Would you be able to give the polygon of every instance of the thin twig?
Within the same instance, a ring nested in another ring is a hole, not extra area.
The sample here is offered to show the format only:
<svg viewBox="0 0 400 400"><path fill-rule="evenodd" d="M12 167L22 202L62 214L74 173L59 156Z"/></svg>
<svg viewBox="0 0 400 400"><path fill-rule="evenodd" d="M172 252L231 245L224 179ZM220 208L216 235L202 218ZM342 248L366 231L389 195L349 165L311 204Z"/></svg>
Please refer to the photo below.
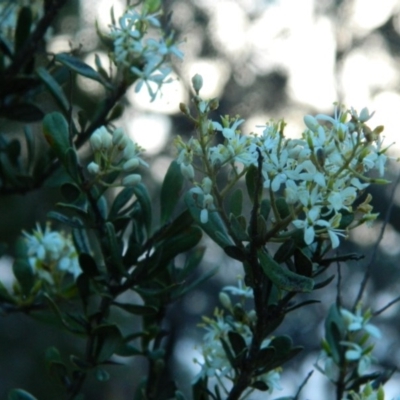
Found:
<svg viewBox="0 0 400 400"><path fill-rule="evenodd" d="M314 372L314 370L311 370L307 375L299 387L297 392L293 399L294 400L298 400L300 394L303 388L304 388L308 381L311 377Z"/></svg>
<svg viewBox="0 0 400 400"><path fill-rule="evenodd" d="M374 246L371 257L370 261L367 266L365 272L362 283L361 282L360 288L353 306L353 310L355 310L358 303L359 303L366 288L366 286L370 277L371 271L376 258L379 245L382 241L387 224L388 224L392 209L394 204L393 200L395 193L396 189L400 182L400 174L399 174L391 192L389 206L387 210L383 224L381 228L379 236Z"/></svg>
<svg viewBox="0 0 400 400"><path fill-rule="evenodd" d="M380 314L390 307L396 303L400 301L400 296L397 297L379 310L373 312L373 316L376 316Z"/></svg>

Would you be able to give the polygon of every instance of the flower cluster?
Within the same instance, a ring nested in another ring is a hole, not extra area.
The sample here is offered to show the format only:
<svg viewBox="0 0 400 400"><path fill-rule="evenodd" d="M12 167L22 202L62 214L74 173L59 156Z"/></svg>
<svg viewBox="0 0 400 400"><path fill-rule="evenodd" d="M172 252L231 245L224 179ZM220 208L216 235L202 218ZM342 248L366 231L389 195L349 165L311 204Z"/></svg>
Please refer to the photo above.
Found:
<svg viewBox="0 0 400 400"><path fill-rule="evenodd" d="M372 353L374 346L368 342L370 337L379 338L381 337L379 329L373 325L369 323L372 315L370 311L362 312L359 306L354 314L343 308L340 309L340 313L342 326L342 339L339 344L342 348L344 352L344 358L346 362L347 371L342 371L342 373L349 373L353 371L359 377L364 376L368 371L374 360ZM318 370L328 377L331 381L336 382L339 376L342 367L339 360L334 357L331 348L327 341L323 341L323 349L316 366ZM323 366L318 365L321 361Z"/></svg>
<svg viewBox="0 0 400 400"><path fill-rule="evenodd" d="M153 101L162 85L163 84L169 82L167 78L172 69L168 62L170 56L174 55L182 60L184 54L175 46L173 34L163 38L163 31L157 14L148 14L144 6L142 13L129 8L119 20L119 25L113 25L111 28L111 36L114 41L114 61L118 67L127 72L128 76L139 79L136 88L137 93L144 83ZM150 27L158 31L159 39L149 38L147 34ZM156 86L156 90L153 90L152 84Z"/></svg>
<svg viewBox="0 0 400 400"><path fill-rule="evenodd" d="M279 195L285 200L290 215L283 219L272 204L274 214L271 219L271 227L276 233L273 239L279 241L286 237L291 226L296 230L302 230L305 244L310 245L318 238L329 240L333 249L339 246L339 236L347 236L348 230L375 219L378 214L373 214L369 196L356 208L352 205L370 183L387 183L382 178L384 174L388 147L383 147L382 126L371 129L366 123L373 115L365 108L358 114L354 109L344 110L337 106L334 117L323 115L312 116L308 115L304 118L306 128L299 139L286 138L284 134L285 121L269 122L261 135L252 134L244 135L239 128L245 121L237 116L233 118L227 116L221 117L221 123L208 118L208 113L216 108L216 100L204 101L197 94L194 99L198 116L192 116L188 107L181 104L181 110L197 123L198 129L198 138L191 138L186 144L179 136L175 142L179 153L177 160L180 164L183 175L191 180L198 187L203 186L195 181L195 168L199 170L213 182L217 182L216 176L222 167L227 166L231 168L230 179L225 188L220 189L213 185L209 194L225 194L251 166L258 167L261 159L263 187L268 191L272 203ZM367 176L372 169L377 171L379 178ZM222 134L222 143L214 145L218 134Z"/></svg>
<svg viewBox="0 0 400 400"><path fill-rule="evenodd" d="M224 311L217 309L214 312L214 318L203 317L203 324L200 325L208 332L204 335L201 351L202 360L195 359L195 362L201 366L201 370L194 380L206 377L211 378L216 378L227 393L230 390L224 385L229 381L233 382L235 377L235 371L228 358L226 345L234 355L234 351L230 347L229 334L233 332L241 336L244 340L246 346L250 347L253 336L251 329L251 325L255 322L256 316L254 311L244 311L243 306L246 298L253 297L251 289L243 285L242 280L239 279L239 283L238 287L231 286L223 288L220 294L220 301L229 314L225 316ZM276 389L281 391L280 380L280 367L258 375L254 377L254 381L263 382L270 394ZM233 305L229 295L225 292L229 292L240 297L241 302ZM262 349L267 348L271 341L267 339L262 342ZM247 396L253 389L248 389Z"/></svg>
<svg viewBox="0 0 400 400"><path fill-rule="evenodd" d="M121 181L121 186L131 186L141 182L141 174L133 173L140 165L149 166L139 156L142 149L125 134L121 128L115 129L111 135L104 126L97 129L90 138L90 142L94 155L94 160L87 167L89 173L95 176L97 181L107 186L109 184L104 180L110 173L117 172L129 173Z"/></svg>
<svg viewBox="0 0 400 400"><path fill-rule="evenodd" d="M76 279L81 272L78 260L78 255L71 237L64 232L52 231L48 223L43 231L39 224L32 234L25 232L23 233L27 247L27 253L31 267L41 278L52 284L65 273L69 273Z"/></svg>

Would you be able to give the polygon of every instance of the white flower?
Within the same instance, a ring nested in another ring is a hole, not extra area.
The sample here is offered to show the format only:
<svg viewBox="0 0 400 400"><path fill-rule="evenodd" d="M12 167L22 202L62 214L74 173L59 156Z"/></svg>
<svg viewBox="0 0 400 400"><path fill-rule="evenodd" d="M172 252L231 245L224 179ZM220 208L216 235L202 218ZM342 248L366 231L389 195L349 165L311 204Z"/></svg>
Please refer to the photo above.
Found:
<svg viewBox="0 0 400 400"><path fill-rule="evenodd" d="M40 274L44 271L56 272L57 270L61 271L65 271L71 274L76 278L81 272L78 260L78 255L71 237L62 232L50 231L50 225L46 225L44 232L38 223L36 230L31 234L23 232L27 244L29 261L34 271Z"/></svg>
<svg viewBox="0 0 400 400"><path fill-rule="evenodd" d="M169 64L169 57L173 55L181 59L183 58L183 53L178 49L174 43L172 35L167 37L156 14L148 15L145 6L141 14L132 9L128 9L125 13L119 20L119 26L111 26L111 37L114 41L114 60L118 67L127 72L130 72L132 77L138 78L135 90L139 91L144 83L147 88L152 100L152 102L163 84L170 81L167 77L172 70ZM159 38L149 37L147 32L149 24L156 30L155 36ZM155 90L151 85L155 84Z"/></svg>
<svg viewBox="0 0 400 400"><path fill-rule="evenodd" d="M370 367L372 363L372 357L370 353L365 353L364 349L359 345L355 343L344 341L341 342L341 344L351 348L345 352L345 358L349 361L357 361L358 363L357 368L357 372L359 376L363 376L367 372Z"/></svg>
<svg viewBox="0 0 400 400"><path fill-rule="evenodd" d="M277 370L273 370L264 374L260 377L267 385L269 389L268 388L268 393L272 394L274 390L282 390L282 388L280 385L280 372Z"/></svg>
<svg viewBox="0 0 400 400"><path fill-rule="evenodd" d="M233 295L241 296L245 298L253 298L253 292L252 288L247 286L243 284L243 281L240 277L238 280L238 285L236 286L227 286L223 287L222 291L227 291L231 293Z"/></svg>
<svg viewBox="0 0 400 400"><path fill-rule="evenodd" d="M375 326L369 323L370 318L370 314L366 313L363 315L360 307L357 307L355 314L343 308L340 311L346 323L348 331L353 331L364 330L372 336L376 338L380 338L381 336L380 330Z"/></svg>
<svg viewBox="0 0 400 400"><path fill-rule="evenodd" d="M236 119L231 126L223 126L219 123L214 121L212 123L214 129L222 132L223 136L227 139L233 139L235 136L236 131L239 126L244 122L244 119Z"/></svg>

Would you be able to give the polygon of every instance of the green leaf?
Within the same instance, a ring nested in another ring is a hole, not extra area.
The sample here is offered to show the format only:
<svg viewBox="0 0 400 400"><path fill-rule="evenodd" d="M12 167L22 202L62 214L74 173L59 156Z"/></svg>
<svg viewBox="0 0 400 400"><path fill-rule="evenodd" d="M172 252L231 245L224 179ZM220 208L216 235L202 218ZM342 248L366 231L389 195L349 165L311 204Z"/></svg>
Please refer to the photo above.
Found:
<svg viewBox="0 0 400 400"><path fill-rule="evenodd" d="M249 241L249 237L245 229L244 230L242 224L240 221L241 217L245 218L241 216L236 217L234 214L230 214L230 225L232 230L235 235L236 239L240 240L241 241Z"/></svg>
<svg viewBox="0 0 400 400"><path fill-rule="evenodd" d="M112 356L123 341L123 338L119 329L116 325L107 324L99 326L95 329L94 329L93 333L96 337L96 354L98 362L103 362L108 360Z"/></svg>
<svg viewBox="0 0 400 400"><path fill-rule="evenodd" d="M64 153L64 157L60 160L63 161L64 159L64 164L66 169L68 173L75 182L80 182L80 178L79 165L78 157L76 151L71 147L69 147Z"/></svg>
<svg viewBox="0 0 400 400"><path fill-rule="evenodd" d="M256 381L252 383L250 387L254 388L261 391L265 391L269 390L269 386L264 382L262 381Z"/></svg>
<svg viewBox="0 0 400 400"><path fill-rule="evenodd" d="M69 103L66 97L62 88L59 84L47 70L43 67L39 67L36 72L39 77L45 85L56 101L58 105L64 113L67 113L69 109Z"/></svg>
<svg viewBox="0 0 400 400"><path fill-rule="evenodd" d="M22 290L25 295L29 294L35 282L35 276L31 267L27 260L21 259L16 259L13 264L13 272L17 280L20 285Z"/></svg>
<svg viewBox="0 0 400 400"><path fill-rule="evenodd" d="M247 350L247 346L245 341L242 336L238 333L233 331L229 331L228 334L228 338L232 348L235 354L236 358L242 357L246 351Z"/></svg>
<svg viewBox="0 0 400 400"><path fill-rule="evenodd" d="M248 194L252 203L254 203L254 201L256 193L256 184L258 177L258 170L256 166L252 165L248 168L248 169L245 176L246 185Z"/></svg>
<svg viewBox="0 0 400 400"><path fill-rule="evenodd" d="M284 355L288 353L292 347L293 343L292 339L288 336L286 335L282 335L284 336L280 336L273 338L269 346L274 348L275 350L275 355L277 356Z"/></svg>
<svg viewBox="0 0 400 400"><path fill-rule="evenodd" d="M158 309L156 307L150 306L125 303L113 302L112 304L128 312L129 313L136 315L155 315L158 313Z"/></svg>
<svg viewBox="0 0 400 400"><path fill-rule="evenodd" d="M216 267L202 275L197 279L189 284L185 283L185 284L180 286L178 290L173 293L171 297L172 299L176 299L183 296L187 293L194 289L204 282L206 281L218 271L218 267Z"/></svg>
<svg viewBox="0 0 400 400"><path fill-rule="evenodd" d="M137 348L127 343L123 343L116 349L115 354L116 354L123 357L128 357L140 355L144 355L142 354L144 353Z"/></svg>
<svg viewBox="0 0 400 400"><path fill-rule="evenodd" d="M210 398L209 394L208 393L208 379L206 378L200 378L193 384L192 385L192 394L193 400L209 400Z"/></svg>
<svg viewBox="0 0 400 400"><path fill-rule="evenodd" d="M314 289L312 290L317 290L322 288L326 286L335 279L336 275L331 275L331 276L324 280L320 282L316 283L315 282Z"/></svg>
<svg viewBox="0 0 400 400"><path fill-rule="evenodd" d="M37 398L33 396L33 395L22 389L12 389L12 390L8 392L7 400L37 400Z"/></svg>
<svg viewBox="0 0 400 400"><path fill-rule="evenodd" d="M110 211L108 215L108 219L112 221L113 220L120 214L122 213L122 210L125 205L132 199L134 195L134 191L132 187L127 187L120 191L113 201Z"/></svg>
<svg viewBox="0 0 400 400"><path fill-rule="evenodd" d="M341 210L342 217L341 218L340 223L338 227L338 229L345 230L353 221L355 217L356 216L352 213L346 210Z"/></svg>
<svg viewBox="0 0 400 400"><path fill-rule="evenodd" d="M141 207L141 212L144 222L146 230L148 237L151 233L152 217L152 203L146 187L140 183L132 187L134 192Z"/></svg>
<svg viewBox="0 0 400 400"><path fill-rule="evenodd" d="M237 367L237 363L235 357L235 356L232 352L230 347L225 339L221 338L220 337L220 341L224 350L226 356L229 362L234 369Z"/></svg>
<svg viewBox="0 0 400 400"><path fill-rule="evenodd" d="M43 296L47 301L50 307L54 313L58 318L59 321L69 332L79 334L86 333L86 331L81 329L78 329L72 326L67 320L64 315L59 308L52 298L46 293L44 293Z"/></svg>
<svg viewBox="0 0 400 400"><path fill-rule="evenodd" d="M108 73L104 67L102 66L101 59L97 53L95 53L95 63L98 73L103 77L105 81L109 80L109 76Z"/></svg>
<svg viewBox="0 0 400 400"><path fill-rule="evenodd" d="M79 256L79 264L81 268L84 273L91 277L95 277L99 275L99 271L96 262L92 256L86 253L80 253Z"/></svg>
<svg viewBox="0 0 400 400"><path fill-rule="evenodd" d="M246 255L241 249L236 246L228 246L224 248L225 253L230 257L237 260L242 262L246 260Z"/></svg>
<svg viewBox="0 0 400 400"><path fill-rule="evenodd" d="M233 245L233 244L227 233L222 220L217 211L210 211L208 217L208 223L202 223L200 219L201 208L200 208L199 204L202 204L203 196L200 194L190 191L185 194L185 202L193 218L199 225L207 234L213 241L223 248Z"/></svg>
<svg viewBox="0 0 400 400"><path fill-rule="evenodd" d="M180 166L175 159L170 165L168 169L161 187L160 200L161 213L160 218L161 224L166 223L170 218L172 214L181 195L184 179L180 169Z"/></svg>
<svg viewBox="0 0 400 400"><path fill-rule="evenodd" d="M78 254L84 253L89 254L91 251L91 247L89 241L89 240L86 229L82 226L82 222L76 217L71 218L75 224L76 223L82 227L73 227L72 232L72 234L73 242L78 252Z"/></svg>
<svg viewBox="0 0 400 400"><path fill-rule="evenodd" d="M339 365L344 348L341 344L345 337L346 333L346 326L342 316L338 307L335 303L330 308L328 315L325 321L325 337L331 351L333 360Z"/></svg>
<svg viewBox="0 0 400 400"><path fill-rule="evenodd" d="M32 165L35 156L34 135L33 135L31 127L26 125L25 127L24 125L24 132L26 144L27 152L27 167L29 170Z"/></svg>
<svg viewBox="0 0 400 400"><path fill-rule="evenodd" d="M74 355L70 355L69 359L71 363L72 363L74 367L78 368L78 370L85 372L89 371L93 366L92 363L89 362L81 358Z"/></svg>
<svg viewBox="0 0 400 400"><path fill-rule="evenodd" d="M270 361L274 359L275 354L275 350L273 347L269 346L270 347L263 348L259 351L257 357L255 365L257 369L262 368L264 368Z"/></svg>
<svg viewBox="0 0 400 400"><path fill-rule="evenodd" d="M66 67L75 72L92 80L99 82L104 85L105 83L103 79L100 74L91 67L77 58L72 56L65 53L60 53L55 56L55 60L66 66Z"/></svg>
<svg viewBox="0 0 400 400"><path fill-rule="evenodd" d="M73 203L78 199L81 194L81 190L80 189L76 184L68 182L67 182L63 184L62 185L60 189L61 193L65 200L69 203Z"/></svg>
<svg viewBox="0 0 400 400"><path fill-rule="evenodd" d="M68 124L66 120L61 113L57 112L53 112L45 116L43 120L43 133L47 142L54 151L59 159L65 164L65 160L66 152L71 146L69 132L68 128Z"/></svg>
<svg viewBox="0 0 400 400"><path fill-rule="evenodd" d="M125 109L124 105L120 104L122 103L117 103L111 110L107 115L107 121L109 122L121 117Z"/></svg>
<svg viewBox="0 0 400 400"><path fill-rule="evenodd" d="M197 227L193 226L189 226L185 231L161 243L161 244L150 258L144 260L134 272L137 274L146 273L146 279L152 279L161 272L172 259L179 254L192 249L200 240L202 236L202 231Z"/></svg>
<svg viewBox="0 0 400 400"><path fill-rule="evenodd" d="M200 263L203 258L206 248L204 247L198 247L194 249L193 249L187 257L185 261L184 267L177 271L178 272L177 276L177 280L180 281L185 280L188 275L193 272L193 271Z"/></svg>
<svg viewBox="0 0 400 400"><path fill-rule="evenodd" d="M280 197L276 199L275 204L279 214L280 219L284 219L291 214L290 213L289 207L286 201L283 197Z"/></svg>
<svg viewBox="0 0 400 400"><path fill-rule="evenodd" d="M82 223L78 222L79 221L75 218L71 218L59 212L53 211L51 211L47 213L47 217L48 219L52 219L62 223L63 224L70 226L74 228L78 228L81 229L82 227Z"/></svg>
<svg viewBox="0 0 400 400"><path fill-rule="evenodd" d="M47 348L45 354L45 358L46 362L61 361L61 356L59 351L56 347L52 346Z"/></svg>
<svg viewBox="0 0 400 400"><path fill-rule="evenodd" d="M90 294L90 284L88 275L83 273L78 276L75 283L77 288L85 310L88 304Z"/></svg>
<svg viewBox="0 0 400 400"><path fill-rule="evenodd" d="M294 256L296 271L299 274L303 276L311 277L312 276L313 268L313 264L311 260L304 253L300 248L296 248L295 253L294 251Z"/></svg>
<svg viewBox="0 0 400 400"><path fill-rule="evenodd" d="M68 383L68 369L62 361L60 353L56 347L50 347L46 349L45 355L46 367L49 374L54 377L62 384L67 387Z"/></svg>
<svg viewBox="0 0 400 400"><path fill-rule="evenodd" d="M169 239L186 230L189 226L193 224L194 220L189 210L186 209L177 217L169 224L164 225L159 231L154 234L154 242L160 242Z"/></svg>
<svg viewBox="0 0 400 400"><path fill-rule="evenodd" d="M260 204L260 213L264 218L266 222L268 219L271 208L271 204L269 199L263 199Z"/></svg>
<svg viewBox="0 0 400 400"><path fill-rule="evenodd" d="M314 281L310 278L299 275L280 266L269 254L262 250L258 251L258 256L263 270L267 277L279 288L287 291L300 292L311 292L314 285Z"/></svg>
<svg viewBox="0 0 400 400"><path fill-rule="evenodd" d="M15 33L15 38L14 42L15 46L15 54L17 54L22 48L28 38L29 38L32 24L32 13L30 7L22 7L19 12L18 17Z"/></svg>
<svg viewBox="0 0 400 400"><path fill-rule="evenodd" d="M288 239L280 246L274 255L274 260L279 264L284 262L291 258L295 251L296 247L296 245L294 241L290 239Z"/></svg>
<svg viewBox="0 0 400 400"><path fill-rule="evenodd" d="M229 213L232 214L237 217L242 214L243 196L243 191L240 189L236 189L230 197L229 202Z"/></svg>
<svg viewBox="0 0 400 400"><path fill-rule="evenodd" d="M122 245L117 238L113 224L110 222L106 222L105 226L106 230L106 234L107 246L110 258L111 259L107 260L114 272L118 271L121 275L126 275L126 272L123 267L122 260Z"/></svg>

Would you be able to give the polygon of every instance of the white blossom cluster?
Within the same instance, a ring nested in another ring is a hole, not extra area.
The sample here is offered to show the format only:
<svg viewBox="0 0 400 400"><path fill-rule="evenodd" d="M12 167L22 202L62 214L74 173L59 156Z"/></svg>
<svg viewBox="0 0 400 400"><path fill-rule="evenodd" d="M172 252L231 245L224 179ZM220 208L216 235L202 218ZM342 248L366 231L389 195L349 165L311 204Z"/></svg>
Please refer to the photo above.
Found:
<svg viewBox="0 0 400 400"><path fill-rule="evenodd" d="M177 158L183 175L195 184L194 193L202 193L207 200L202 207L202 223L208 222L208 212L211 208L214 190L219 190L216 186L216 175L223 166L230 165L232 169L231 176L234 183L244 174L250 165L257 166L261 156L262 164L263 187L268 190L271 201L278 196L284 196L290 211L291 220L284 224L276 213L271 221L272 227L281 222L282 228L275 238L279 239L280 232L286 235L290 223L296 229L303 230L305 244L310 245L318 238L329 239L333 248L339 246L339 236L347 236L348 230L366 222L374 220L378 215L371 212L370 196L354 210L353 203L370 183L387 183L382 178L388 158L387 151L390 146L384 148L381 133L384 127L379 126L373 130L365 124L372 116L365 107L359 114L353 109L344 111L337 106L334 117L323 115L312 116L308 115L304 118L306 129L299 139L286 138L284 134L285 121L267 123L262 135L251 134L246 136L238 129L245 120L238 118L221 117L221 123L208 119L208 112L213 109L213 100L206 102L196 96L195 101L199 113L198 126L198 137L185 142L179 136L175 142L179 153ZM196 166L206 177L200 185L195 180L195 170ZM345 226L343 217L350 214L356 217L350 226ZM213 145L217 131L222 134L223 143ZM374 179L366 175L372 170L376 170L381 177ZM212 188L205 190L205 179L212 181ZM181 104L181 109L190 116L187 107ZM194 161L199 158L201 166Z"/></svg>
<svg viewBox="0 0 400 400"><path fill-rule="evenodd" d="M204 336L201 346L201 360L195 359L194 361L201 366L200 373L193 379L196 381L201 378L217 378L219 382L223 387L226 392L230 390L226 385L229 381L233 381L236 373L228 359L221 340L229 343L228 333L232 331L241 335L247 346L250 346L253 335L250 328L250 324L255 322L256 317L255 310L246 312L247 317L247 322L243 321L239 321L230 315L224 315L224 311L217 309L214 312L214 318L210 318L203 316L203 324L201 325L207 332ZM243 301L247 298L253 298L252 289L244 286L240 278L238 287L234 286L224 287L220 295L220 299L224 307L228 312L233 314L233 309L230 297L226 292L239 296ZM257 376L253 381L262 381L267 385L269 394L276 390L281 390L280 381L280 367ZM267 348L271 341L268 339L262 343L262 348Z"/></svg>
<svg viewBox="0 0 400 400"><path fill-rule="evenodd" d="M78 256L77 252L72 240L71 236L61 231L52 231L48 223L43 231L38 223L35 231L31 234L23 232L27 246L27 252L30 264L34 272L53 285L55 276L64 273L72 274L75 280L82 271L79 265Z"/></svg>
<svg viewBox="0 0 400 400"><path fill-rule="evenodd" d="M162 27L158 18L159 14L148 14L144 7L141 13L131 8L125 11L124 15L119 20L119 25L113 25L111 28L111 36L114 41L114 60L117 66L123 71L127 71L138 80L135 91L138 92L142 87L144 83L153 101L159 90L164 83L171 82L167 78L172 69L169 63L170 56L173 55L182 60L184 54L175 46L173 34L165 37ZM149 28L153 28L156 32L157 39L149 36L148 32Z"/></svg>
<svg viewBox="0 0 400 400"><path fill-rule="evenodd" d="M111 135L106 127L102 126L93 132L89 140L94 154L94 160L87 167L89 173L95 176L100 183L108 184L101 179L112 172L121 172L129 174L124 176L121 182L121 186L131 186L135 185L141 181L141 174L133 173L140 165L149 166L139 156L142 149L119 128L115 129Z"/></svg>
<svg viewBox="0 0 400 400"><path fill-rule="evenodd" d="M359 306L354 314L343 308L340 311L345 328L344 336L347 338L339 343L346 348L345 354L345 358L348 362L349 367L353 365L359 377L364 376L368 371L371 366L374 359L372 355L373 345L367 341L371 337L380 338L381 334L378 328L373 325L369 322L372 315L369 310L363 313ZM332 381L336 382L340 374L340 367L333 358L328 344L324 341L323 349L316 366L320 371Z"/></svg>

